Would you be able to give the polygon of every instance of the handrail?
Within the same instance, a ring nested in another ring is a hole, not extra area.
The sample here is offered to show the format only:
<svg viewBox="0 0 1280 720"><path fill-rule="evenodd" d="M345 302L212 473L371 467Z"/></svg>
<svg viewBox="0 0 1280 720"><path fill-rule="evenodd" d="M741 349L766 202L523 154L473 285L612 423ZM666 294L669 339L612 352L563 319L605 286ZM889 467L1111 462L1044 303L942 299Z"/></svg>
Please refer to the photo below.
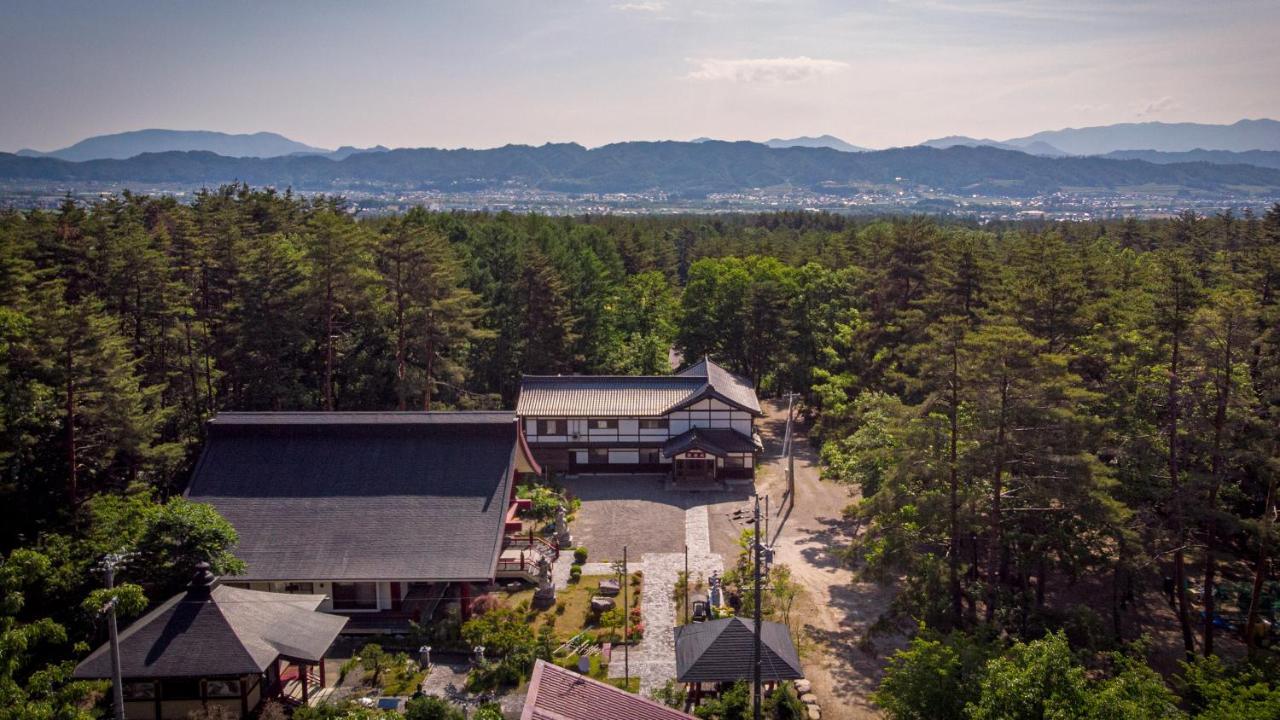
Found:
<svg viewBox="0 0 1280 720"><path fill-rule="evenodd" d="M550 542L543 538L531 534L525 535L506 536L504 544L505 547L527 547L532 548L538 546L544 547L552 553L553 558L558 557L560 549L556 544Z"/></svg>

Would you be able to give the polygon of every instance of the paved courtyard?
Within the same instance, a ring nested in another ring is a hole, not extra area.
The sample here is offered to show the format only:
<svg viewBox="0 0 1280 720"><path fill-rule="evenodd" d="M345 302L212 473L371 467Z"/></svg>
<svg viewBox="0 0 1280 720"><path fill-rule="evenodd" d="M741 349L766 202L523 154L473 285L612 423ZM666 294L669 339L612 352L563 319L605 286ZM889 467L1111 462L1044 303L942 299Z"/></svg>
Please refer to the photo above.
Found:
<svg viewBox="0 0 1280 720"><path fill-rule="evenodd" d="M686 544L691 575L704 577L723 572L724 559L712 549L712 516L720 525L732 510L749 506L750 487L726 491L701 491L667 490L661 476L638 475L630 476L580 476L561 479L568 490L583 501L571 528L575 545L587 546L590 558L584 573L609 573L608 561L620 559L625 544L631 569L644 571L641 605L647 632L631 651L629 663L631 674L640 678L643 695L675 677L674 628L677 622L677 607L672 595L679 573L684 569ZM554 570L555 582L562 587L567 583L571 554L562 555ZM621 677L625 669L619 652L610 666L610 676Z"/></svg>
<svg viewBox="0 0 1280 720"><path fill-rule="evenodd" d="M622 559L623 545L627 546L629 558L635 562L648 553L682 553L686 542L685 515L689 508L722 505L745 506L751 489L744 488L733 491L692 492L666 489L661 475L585 475L560 478L560 482L575 496L581 498L582 505L571 527L574 545L588 547L590 562L606 562Z"/></svg>

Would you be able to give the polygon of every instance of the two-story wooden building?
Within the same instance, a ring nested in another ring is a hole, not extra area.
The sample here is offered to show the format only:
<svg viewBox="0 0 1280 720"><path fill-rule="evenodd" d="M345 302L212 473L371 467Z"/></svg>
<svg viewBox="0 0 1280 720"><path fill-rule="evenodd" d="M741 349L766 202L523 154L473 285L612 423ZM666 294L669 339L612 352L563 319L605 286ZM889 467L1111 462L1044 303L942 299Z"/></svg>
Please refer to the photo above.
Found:
<svg viewBox="0 0 1280 720"><path fill-rule="evenodd" d="M755 430L755 420L763 414L752 383L706 358L677 374L666 376L524 376L516 409L529 445L540 465L567 474L614 473L668 473L677 480L751 481L761 444Z"/></svg>

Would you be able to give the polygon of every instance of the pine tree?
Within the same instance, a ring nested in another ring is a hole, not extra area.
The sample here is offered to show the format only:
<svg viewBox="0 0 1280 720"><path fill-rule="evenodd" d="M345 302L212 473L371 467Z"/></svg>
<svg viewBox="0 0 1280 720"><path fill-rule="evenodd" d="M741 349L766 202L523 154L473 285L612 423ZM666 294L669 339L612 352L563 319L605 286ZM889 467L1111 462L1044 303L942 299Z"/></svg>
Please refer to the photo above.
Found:
<svg viewBox="0 0 1280 720"><path fill-rule="evenodd" d="M414 385L420 388L422 409L430 411L432 397L439 385L460 385L466 376L465 353L470 343L488 335L476 325L481 314L476 295L460 285L461 272L447 240L437 232L425 226L418 215L412 214L390 226L380 239L377 250L377 264L381 274L394 342L397 406L403 410ZM411 365L421 373L421 379L415 382L410 376Z"/></svg>
<svg viewBox="0 0 1280 720"><path fill-rule="evenodd" d="M299 409L311 406L304 400L303 380L304 360L308 353L305 319L298 311L304 291L303 256L293 236L269 235L254 238L247 243L236 284L236 298L230 306L225 331L236 343L228 353L230 390L228 398L232 407L239 409Z"/></svg>
<svg viewBox="0 0 1280 720"><path fill-rule="evenodd" d="M570 370L574 359L571 353L575 338L571 328L574 324L565 285L544 254L534 246L527 247L522 259L522 268L514 289L516 318L514 338L516 367L522 367L527 374L553 374Z"/></svg>
<svg viewBox="0 0 1280 720"><path fill-rule="evenodd" d="M143 471L159 416L154 401L158 388L141 388L136 372L137 362L116 330L116 323L104 313L101 303L92 297L70 301L64 281L52 280L37 289L35 328L48 385L59 393L62 412L60 419L66 506L73 511L84 497L110 484L120 488Z"/></svg>
<svg viewBox="0 0 1280 720"><path fill-rule="evenodd" d="M320 387L323 409L332 411L336 406L336 376L338 372L339 355L353 331L356 321L369 307L374 279L368 239L365 232L346 219L329 210L323 210L313 216L298 242L303 251L303 268L306 279L303 297L312 319L314 343L321 356L322 367Z"/></svg>
<svg viewBox="0 0 1280 720"><path fill-rule="evenodd" d="M1204 412L1194 414L1190 421L1195 423L1197 414L1204 417L1194 436L1210 438L1204 454L1208 454L1208 487L1204 504L1200 509L1205 552L1203 591L1204 613L1202 653L1207 657L1213 653L1215 610L1214 592L1220 539L1229 535L1223 525L1229 520L1219 511L1219 498L1237 464L1233 459L1243 427L1253 414L1252 408L1241 403L1253 396L1243 362L1250 344L1256 315L1251 296L1247 291L1218 290L1211 295L1196 315L1191 328L1187 362L1190 367L1192 394L1204 398L1193 405L1205 407Z"/></svg>
<svg viewBox="0 0 1280 720"><path fill-rule="evenodd" d="M1201 301L1201 285L1193 263L1183 249L1163 251L1158 260L1160 273L1155 290L1155 327L1163 334L1168 379L1165 403L1165 420L1167 467L1169 476L1170 518L1172 532L1173 582L1175 586L1176 610L1182 632L1185 651L1189 658L1195 651L1188 605L1185 568L1186 521L1188 498L1183 495L1183 437L1181 428L1183 397L1184 347L1194 311Z"/></svg>

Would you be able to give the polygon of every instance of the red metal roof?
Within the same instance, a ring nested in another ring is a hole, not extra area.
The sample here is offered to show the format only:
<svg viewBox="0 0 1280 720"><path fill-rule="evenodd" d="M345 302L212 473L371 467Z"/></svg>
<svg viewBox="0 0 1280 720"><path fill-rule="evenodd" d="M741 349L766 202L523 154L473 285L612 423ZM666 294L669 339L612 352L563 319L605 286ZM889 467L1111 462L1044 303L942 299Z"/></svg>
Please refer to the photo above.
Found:
<svg viewBox="0 0 1280 720"><path fill-rule="evenodd" d="M689 720L692 716L550 663L538 659L534 669L521 720Z"/></svg>

